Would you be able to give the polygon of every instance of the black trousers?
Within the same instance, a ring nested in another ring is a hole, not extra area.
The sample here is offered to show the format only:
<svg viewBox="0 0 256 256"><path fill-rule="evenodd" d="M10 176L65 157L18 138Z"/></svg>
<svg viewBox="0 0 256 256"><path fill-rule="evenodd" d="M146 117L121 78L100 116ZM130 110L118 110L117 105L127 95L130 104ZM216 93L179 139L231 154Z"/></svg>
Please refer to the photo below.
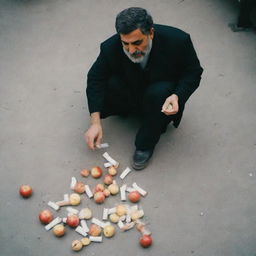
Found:
<svg viewBox="0 0 256 256"><path fill-rule="evenodd" d="M135 114L140 116L141 120L141 125L136 135L135 142L136 149L142 150L154 148L159 140L161 135L166 129L168 124L174 119L176 115L168 116L161 112L162 107L167 97L171 95L173 92L175 85L174 83L167 81L161 81L151 84L143 86L140 88L133 88L126 85L124 83L119 77L115 76L109 80L105 95L104 109L101 113L101 118L105 118L114 115L124 115Z"/></svg>

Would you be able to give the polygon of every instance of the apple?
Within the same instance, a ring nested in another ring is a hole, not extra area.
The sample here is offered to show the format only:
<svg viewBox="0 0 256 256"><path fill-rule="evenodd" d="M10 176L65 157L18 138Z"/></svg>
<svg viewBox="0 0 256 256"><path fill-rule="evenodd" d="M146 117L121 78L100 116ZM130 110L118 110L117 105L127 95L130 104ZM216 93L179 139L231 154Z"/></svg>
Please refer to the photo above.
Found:
<svg viewBox="0 0 256 256"><path fill-rule="evenodd" d="M81 182L77 182L74 188L74 191L77 193L81 194L85 192L85 185Z"/></svg>
<svg viewBox="0 0 256 256"><path fill-rule="evenodd" d="M92 177L96 178L100 178L101 177L103 172L101 168L99 166L95 166L97 167L93 167L91 170L91 173Z"/></svg>
<svg viewBox="0 0 256 256"><path fill-rule="evenodd" d="M50 210L47 209L42 211L39 213L39 220L40 220L42 224L46 224L50 223L53 219L53 215Z"/></svg>
<svg viewBox="0 0 256 256"><path fill-rule="evenodd" d="M72 195L71 193L69 200L70 200L70 204L74 206L79 205L81 201L81 199L80 195L79 195L75 193L73 193Z"/></svg>
<svg viewBox="0 0 256 256"><path fill-rule="evenodd" d="M110 168L109 166L108 172L110 175L115 176L117 173L117 171L115 167L111 166Z"/></svg>
<svg viewBox="0 0 256 256"><path fill-rule="evenodd" d="M110 191L108 189L104 189L103 194L104 192L105 197L108 197L110 195Z"/></svg>
<svg viewBox="0 0 256 256"><path fill-rule="evenodd" d="M103 192L101 191L97 192L94 194L94 199L96 203L100 203L99 204L104 202L105 198L105 196Z"/></svg>
<svg viewBox="0 0 256 256"><path fill-rule="evenodd" d="M91 224L89 228L89 234L92 236L99 236L100 235L102 231L101 227L95 224Z"/></svg>
<svg viewBox="0 0 256 256"><path fill-rule="evenodd" d="M103 184L97 184L94 190L95 192L99 192L99 191L103 192L104 190L105 189Z"/></svg>
<svg viewBox="0 0 256 256"><path fill-rule="evenodd" d="M107 185L109 185L113 183L113 178L110 174L106 174L104 177L104 183Z"/></svg>
<svg viewBox="0 0 256 256"><path fill-rule="evenodd" d="M81 241L84 247L85 246L86 246L90 244L91 242L89 238L87 237L85 237L81 239Z"/></svg>
<svg viewBox="0 0 256 256"><path fill-rule="evenodd" d="M64 235L65 233L65 228L63 224L57 224L57 225L53 227L53 232L55 236L60 237Z"/></svg>
<svg viewBox="0 0 256 256"><path fill-rule="evenodd" d="M82 249L83 245L81 241L79 240L74 240L72 243L72 250L75 251L80 251Z"/></svg>
<svg viewBox="0 0 256 256"><path fill-rule="evenodd" d="M112 195L114 195L118 193L119 192L119 188L117 184L113 184L112 182L112 184L108 186L108 189Z"/></svg>
<svg viewBox="0 0 256 256"><path fill-rule="evenodd" d="M117 205L116 208L116 214L120 217L126 214L127 212L127 210L126 205L120 204L121 205Z"/></svg>
<svg viewBox="0 0 256 256"><path fill-rule="evenodd" d="M141 197L139 192L137 191L133 191L129 193L128 196L129 200L134 203L138 202L140 200L140 196Z"/></svg>
<svg viewBox="0 0 256 256"><path fill-rule="evenodd" d="M73 228L78 226L80 221L78 216L74 215L71 215L67 217L67 222L66 220L67 225Z"/></svg>
<svg viewBox="0 0 256 256"><path fill-rule="evenodd" d="M90 175L90 171L86 169L82 169L80 173L83 177L88 177Z"/></svg>
<svg viewBox="0 0 256 256"><path fill-rule="evenodd" d="M152 237L149 235L144 235L140 238L139 242L140 240L140 245L145 248L150 247L148 246L152 246L151 245L153 241L152 242Z"/></svg>
<svg viewBox="0 0 256 256"><path fill-rule="evenodd" d="M33 191L32 192L32 187L28 185L21 185L20 188L19 192L22 197L27 198L31 196Z"/></svg>
<svg viewBox="0 0 256 256"><path fill-rule="evenodd" d="M115 232L115 227L112 225L106 225L103 230L104 236L109 238L114 236Z"/></svg>

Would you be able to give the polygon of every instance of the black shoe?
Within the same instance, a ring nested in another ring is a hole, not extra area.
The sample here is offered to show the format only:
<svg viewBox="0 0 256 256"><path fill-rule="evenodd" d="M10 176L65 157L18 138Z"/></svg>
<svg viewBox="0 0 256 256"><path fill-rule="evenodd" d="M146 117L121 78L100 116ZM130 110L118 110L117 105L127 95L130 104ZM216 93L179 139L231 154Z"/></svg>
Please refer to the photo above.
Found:
<svg viewBox="0 0 256 256"><path fill-rule="evenodd" d="M133 160L132 167L136 170L140 170L144 169L147 165L153 153L154 149L150 149L148 150L136 150L133 156Z"/></svg>

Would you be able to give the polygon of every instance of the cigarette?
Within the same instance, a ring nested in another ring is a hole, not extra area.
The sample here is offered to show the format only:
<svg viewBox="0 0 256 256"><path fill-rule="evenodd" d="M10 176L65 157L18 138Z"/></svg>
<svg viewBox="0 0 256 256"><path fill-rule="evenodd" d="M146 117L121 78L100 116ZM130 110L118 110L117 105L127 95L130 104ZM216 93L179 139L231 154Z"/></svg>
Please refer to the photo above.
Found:
<svg viewBox="0 0 256 256"><path fill-rule="evenodd" d="M75 214L73 215L77 215L79 212L78 210L71 207L67 207L66 210L70 213Z"/></svg>
<svg viewBox="0 0 256 256"><path fill-rule="evenodd" d="M119 163L112 158L110 156L106 151L103 155L104 158L110 163L114 166L115 166L115 167L119 165Z"/></svg>
<svg viewBox="0 0 256 256"><path fill-rule="evenodd" d="M121 179L124 179L131 171L131 170L128 166L122 173L120 176Z"/></svg>
<svg viewBox="0 0 256 256"><path fill-rule="evenodd" d="M86 220L81 220L80 223L85 233L86 231L86 233L89 232L89 229L87 225Z"/></svg>
<svg viewBox="0 0 256 256"><path fill-rule="evenodd" d="M91 198L93 197L93 195L91 190L89 186L90 185L85 185L85 191L88 197Z"/></svg>
<svg viewBox="0 0 256 256"><path fill-rule="evenodd" d="M74 177L72 177L71 180L70 189L72 189L73 190L77 182L76 178Z"/></svg>
<svg viewBox="0 0 256 256"><path fill-rule="evenodd" d="M126 231L134 227L135 223L136 222L132 222L125 224L121 229L122 231Z"/></svg>
<svg viewBox="0 0 256 256"><path fill-rule="evenodd" d="M55 202L55 204L61 207L64 206L71 205L70 201L69 200L65 201L67 200L61 200L63 201L59 201Z"/></svg>
<svg viewBox="0 0 256 256"><path fill-rule="evenodd" d="M124 226L124 225L122 221L120 219L118 222L118 226L121 230Z"/></svg>
<svg viewBox="0 0 256 256"><path fill-rule="evenodd" d="M78 226L75 230L76 232L85 237L87 236L87 234L81 226Z"/></svg>
<svg viewBox="0 0 256 256"><path fill-rule="evenodd" d="M48 202L48 206L50 206L52 208L56 211L58 211L60 208L60 206L55 203L51 201Z"/></svg>
<svg viewBox="0 0 256 256"><path fill-rule="evenodd" d="M98 237L94 236L89 236L90 241L95 242L102 242L102 236L96 236Z"/></svg>
<svg viewBox="0 0 256 256"><path fill-rule="evenodd" d="M109 215L115 213L116 213L116 207L114 207L109 209L108 208L108 213Z"/></svg>
<svg viewBox="0 0 256 256"><path fill-rule="evenodd" d="M121 201L126 201L126 189L127 185L125 184L123 185L122 185L120 189L121 195Z"/></svg>
<svg viewBox="0 0 256 256"><path fill-rule="evenodd" d="M47 231L54 227L56 225L62 222L62 218L58 217L57 217L47 225L46 224L45 228Z"/></svg>
<svg viewBox="0 0 256 256"><path fill-rule="evenodd" d="M92 223L97 225L103 228L107 225L110 223L106 223L101 221L96 218L92 218Z"/></svg>
<svg viewBox="0 0 256 256"><path fill-rule="evenodd" d="M106 208L104 208L103 213L103 218L101 219L106 220L108 219L108 209Z"/></svg>
<svg viewBox="0 0 256 256"><path fill-rule="evenodd" d="M107 143L103 143L95 146L100 149L107 148L109 147L109 144Z"/></svg>
<svg viewBox="0 0 256 256"><path fill-rule="evenodd" d="M104 163L104 167L107 168L112 166L112 164L108 162L106 163Z"/></svg>
<svg viewBox="0 0 256 256"><path fill-rule="evenodd" d="M136 189L142 196L146 196L147 194L147 192L140 187L134 182L132 185L134 189Z"/></svg>

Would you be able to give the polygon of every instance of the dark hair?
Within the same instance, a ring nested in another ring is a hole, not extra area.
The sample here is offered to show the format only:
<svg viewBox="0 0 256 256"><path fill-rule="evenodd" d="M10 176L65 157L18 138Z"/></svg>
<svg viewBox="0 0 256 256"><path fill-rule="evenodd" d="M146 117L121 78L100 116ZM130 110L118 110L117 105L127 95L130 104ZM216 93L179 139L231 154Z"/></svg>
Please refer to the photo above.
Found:
<svg viewBox="0 0 256 256"><path fill-rule="evenodd" d="M132 7L124 10L119 13L116 18L115 27L118 34L128 34L133 31L139 28L143 34L149 34L151 29L153 25L153 21L151 16L145 9L137 7Z"/></svg>

